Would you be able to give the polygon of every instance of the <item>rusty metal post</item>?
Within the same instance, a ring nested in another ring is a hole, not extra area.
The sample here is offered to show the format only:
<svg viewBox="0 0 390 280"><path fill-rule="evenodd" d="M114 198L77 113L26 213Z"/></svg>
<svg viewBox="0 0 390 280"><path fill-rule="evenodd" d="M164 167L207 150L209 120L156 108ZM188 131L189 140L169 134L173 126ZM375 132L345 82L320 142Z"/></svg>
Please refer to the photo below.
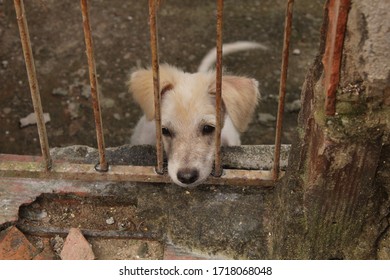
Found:
<svg viewBox="0 0 390 280"><path fill-rule="evenodd" d="M152 60L153 79L154 93L155 118L156 130L156 142L157 162L156 171L159 175L164 173L163 166L163 158L162 137L161 110L160 105L161 101L159 72L158 43L157 26L156 4L156 0L149 0L149 14L150 36L150 41Z"/></svg>
<svg viewBox="0 0 390 280"><path fill-rule="evenodd" d="M280 170L280 159L281 141L282 127L284 111L284 107L286 91L286 85L288 65L289 52L290 38L291 37L292 21L293 8L294 0L288 0L286 10L284 32L284 36L282 56L281 74L280 79L279 94L279 98L277 118L276 128L275 143L274 161L273 172L273 179L276 180L278 179Z"/></svg>
<svg viewBox="0 0 390 280"><path fill-rule="evenodd" d="M215 158L214 176L222 176L221 157L221 132L222 114L221 110L222 106L222 97L221 99L222 91L222 64L223 32L223 8L224 0L217 0L217 20L216 43L216 49L217 53L216 64L216 126L215 143L216 147Z"/></svg>
<svg viewBox="0 0 390 280"><path fill-rule="evenodd" d="M99 153L99 163L95 169L102 172L108 171L108 164L106 160L104 139L102 121L98 90L94 54L89 16L88 7L88 0L80 0L81 7L82 13L84 34L86 47L86 52L88 61L89 71L89 75L91 90L91 94L94 113L95 124L96 128L97 142Z"/></svg>
<svg viewBox="0 0 390 280"><path fill-rule="evenodd" d="M51 159L46 129L43 115L43 111L41 102L39 89L32 50L26 16L24 6L23 0L14 0L14 3L16 14L20 35L24 57L28 78L32 100L36 119L42 155L43 156L46 170L50 170L52 163L52 159Z"/></svg>
<svg viewBox="0 0 390 280"><path fill-rule="evenodd" d="M324 83L326 92L325 107L326 115L331 116L335 115L336 109L336 91L339 83L340 75L340 67L341 63L344 38L348 15L351 0L332 0L328 2L328 24L325 50L323 60L325 79Z"/></svg>

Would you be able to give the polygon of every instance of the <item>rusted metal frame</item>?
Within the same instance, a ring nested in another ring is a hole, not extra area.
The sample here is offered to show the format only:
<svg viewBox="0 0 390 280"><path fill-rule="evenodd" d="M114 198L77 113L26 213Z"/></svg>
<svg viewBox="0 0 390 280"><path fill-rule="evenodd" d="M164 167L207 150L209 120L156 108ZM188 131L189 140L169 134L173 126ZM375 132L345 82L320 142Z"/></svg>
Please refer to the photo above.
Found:
<svg viewBox="0 0 390 280"><path fill-rule="evenodd" d="M27 178L47 180L68 180L91 181L103 181L122 182L126 181L133 182L162 183L173 183L168 174L160 175L156 173L154 166L139 166L117 165L111 165L108 172L97 173L92 164L83 164L58 162L54 162L51 171L47 172L42 166L40 161L35 160L35 157L27 156L22 156L18 161L10 160L10 155L0 154L0 177L19 178ZM204 184L223 185L237 185L263 187L271 187L275 184L272 178L272 171L250 170L243 170L225 169L223 174L219 177L210 176Z"/></svg>
<svg viewBox="0 0 390 280"><path fill-rule="evenodd" d="M162 133L161 114L161 110L160 103L161 105L160 83L159 68L158 45L157 22L156 4L157 6L156 0L149 0L149 15L150 37L150 43L152 59L153 82L154 94L155 117L156 133L156 155L157 157L156 172L161 175L164 173L163 164L163 156Z"/></svg>
<svg viewBox="0 0 390 280"><path fill-rule="evenodd" d="M335 115L336 111L336 93L340 78L340 70L344 38L350 4L351 0L330 0L328 3L328 24L325 50L323 58L324 72L324 83L326 95L325 104L325 109L326 115L331 116Z"/></svg>
<svg viewBox="0 0 390 280"><path fill-rule="evenodd" d="M129 231L101 230L85 229L81 229L82 234L86 237L102 238L113 239L134 239L159 240L162 238L162 234L157 232ZM18 229L22 231L25 234L36 236L47 237L51 237L55 235L65 236L69 234L69 229L64 228L52 227L33 226L20 223L17 224Z"/></svg>
<svg viewBox="0 0 390 280"><path fill-rule="evenodd" d="M86 51L88 62L89 71L89 75L91 90L92 103L93 107L96 131L98 149L99 153L99 162L96 166L96 170L99 171L104 172L108 170L108 164L106 159L106 155L104 139L102 120L97 81L96 67L95 63L92 37L89 17L88 0L80 0L83 22L84 35L86 47Z"/></svg>
<svg viewBox="0 0 390 280"><path fill-rule="evenodd" d="M37 123L37 127L39 136L41 150L44 161L45 169L50 170L52 163L48 141L42 106L36 72L35 66L29 33L23 0L14 0L14 3L16 14L20 35L24 57L28 78L32 100L34 110Z"/></svg>
<svg viewBox="0 0 390 280"><path fill-rule="evenodd" d="M222 119L222 64L222 58L223 50L222 52L223 44L223 12L224 0L217 0L217 19L216 42L216 90L216 117L215 150L215 163L213 175L218 177L222 175L221 152L221 141Z"/></svg>
<svg viewBox="0 0 390 280"><path fill-rule="evenodd" d="M289 49L291 33L292 26L292 22L293 8L294 0L288 0L286 10L284 30L284 35L282 57L281 74L280 78L279 93L279 97L277 119L276 125L275 146L273 172L273 179L276 180L280 177L280 162L281 140L282 130L284 111L286 88L287 73L288 69Z"/></svg>

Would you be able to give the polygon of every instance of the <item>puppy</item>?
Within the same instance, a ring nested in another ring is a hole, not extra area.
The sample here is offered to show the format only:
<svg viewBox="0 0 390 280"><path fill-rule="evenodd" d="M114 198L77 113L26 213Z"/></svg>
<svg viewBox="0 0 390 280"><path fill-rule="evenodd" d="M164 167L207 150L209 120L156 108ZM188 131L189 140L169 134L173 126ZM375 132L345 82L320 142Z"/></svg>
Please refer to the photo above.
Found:
<svg viewBox="0 0 390 280"><path fill-rule="evenodd" d="M163 144L168 161L168 172L173 182L181 186L190 187L201 184L210 174L213 168L215 149L216 104L215 97L216 88L215 87L216 79L214 71L188 73L167 64L161 64L160 69L161 113ZM223 118L221 137L222 145L232 146L241 144L240 134L246 130L254 112L260 96L257 81L251 78L229 75L222 75L222 98L223 106L222 110ZM154 100L152 69L141 69L134 72L130 77L129 88L133 95L134 100L138 103L145 114L139 121L134 130L131 140L132 145L148 144L155 145Z"/></svg>

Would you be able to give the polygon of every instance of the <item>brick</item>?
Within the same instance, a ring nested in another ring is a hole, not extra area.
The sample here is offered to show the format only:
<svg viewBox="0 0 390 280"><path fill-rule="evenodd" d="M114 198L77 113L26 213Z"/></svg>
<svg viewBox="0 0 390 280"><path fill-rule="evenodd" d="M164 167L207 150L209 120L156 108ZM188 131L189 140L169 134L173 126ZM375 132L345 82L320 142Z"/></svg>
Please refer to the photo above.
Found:
<svg viewBox="0 0 390 280"><path fill-rule="evenodd" d="M90 244L88 242L84 237L79 229L75 228L71 228L68 235L65 240L63 248L60 254L61 260L91 260L95 259L95 257Z"/></svg>
<svg viewBox="0 0 390 280"><path fill-rule="evenodd" d="M8 228L0 233L0 260L28 260L32 259L38 253L38 249L33 246L27 239L22 232L21 232L14 226Z"/></svg>

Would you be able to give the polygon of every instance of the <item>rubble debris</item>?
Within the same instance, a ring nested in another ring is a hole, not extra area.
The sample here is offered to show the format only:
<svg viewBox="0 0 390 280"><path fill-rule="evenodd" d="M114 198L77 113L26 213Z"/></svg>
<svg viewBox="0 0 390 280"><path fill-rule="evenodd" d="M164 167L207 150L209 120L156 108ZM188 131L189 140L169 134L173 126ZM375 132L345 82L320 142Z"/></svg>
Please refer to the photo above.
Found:
<svg viewBox="0 0 390 280"><path fill-rule="evenodd" d="M89 98L91 95L91 87L88 85L86 85L82 84L82 88L81 95L82 96L86 99L90 99Z"/></svg>
<svg viewBox="0 0 390 280"><path fill-rule="evenodd" d="M8 67L9 63L7 60L3 60L1 63L3 68L4 68L4 69Z"/></svg>
<svg viewBox="0 0 390 280"><path fill-rule="evenodd" d="M22 232L18 230L15 226L13 226L6 229L0 233L0 260L30 260L34 258L34 256L38 254L38 249L33 246L27 239Z"/></svg>
<svg viewBox="0 0 390 280"><path fill-rule="evenodd" d="M4 108L3 109L3 113L7 115L8 114L12 111L12 109L8 107Z"/></svg>
<svg viewBox="0 0 390 280"><path fill-rule="evenodd" d="M258 120L262 123L267 123L276 121L276 117L271 114L267 113L259 113L258 116Z"/></svg>
<svg viewBox="0 0 390 280"><path fill-rule="evenodd" d="M290 103L288 103L285 105L287 112L296 112L300 111L301 107L301 103L300 99L298 99Z"/></svg>
<svg viewBox="0 0 390 280"><path fill-rule="evenodd" d="M91 246L81 233L80 229L76 228L71 228L68 235L65 240L63 248L60 254L61 260L92 260L96 258L92 250Z"/></svg>
<svg viewBox="0 0 390 280"><path fill-rule="evenodd" d="M111 225L115 223L115 221L113 217L109 217L111 218L106 219L106 223L109 225Z"/></svg>
<svg viewBox="0 0 390 280"><path fill-rule="evenodd" d="M68 95L68 90L67 90L63 88L55 88L54 90L53 88L52 94L55 95L64 96Z"/></svg>
<svg viewBox="0 0 390 280"><path fill-rule="evenodd" d="M60 254L64 245L64 239L58 235L57 235L53 238L51 238L50 242L54 252L59 256L60 256Z"/></svg>
<svg viewBox="0 0 390 280"><path fill-rule="evenodd" d="M300 49L294 49L292 53L294 55L300 55L301 53Z"/></svg>
<svg viewBox="0 0 390 280"><path fill-rule="evenodd" d="M36 124L37 122L36 118L35 113L31 113L25 117L20 119L20 127L23 128L27 126ZM44 122L46 123L51 121L49 113L45 113L43 114Z"/></svg>
<svg viewBox="0 0 390 280"><path fill-rule="evenodd" d="M68 109L71 119L74 119L79 118L80 114L80 104L78 103L73 102L69 102L68 105Z"/></svg>
<svg viewBox="0 0 390 280"><path fill-rule="evenodd" d="M52 260L56 259L56 258L55 254L50 245L49 239L45 239L42 241L41 251L32 259L35 260Z"/></svg>
<svg viewBox="0 0 390 280"><path fill-rule="evenodd" d="M19 211L19 216L22 218L28 219L33 221L37 221L45 219L48 215L47 211L44 209L33 209L29 210L26 208L21 208Z"/></svg>

